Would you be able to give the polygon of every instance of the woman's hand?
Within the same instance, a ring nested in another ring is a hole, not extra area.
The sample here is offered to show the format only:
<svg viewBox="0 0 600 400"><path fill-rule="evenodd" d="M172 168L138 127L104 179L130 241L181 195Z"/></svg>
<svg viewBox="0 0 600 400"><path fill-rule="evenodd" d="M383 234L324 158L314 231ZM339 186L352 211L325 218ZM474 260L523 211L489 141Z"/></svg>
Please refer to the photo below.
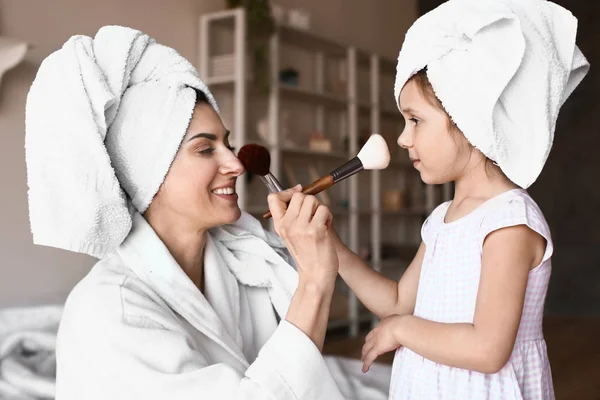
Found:
<svg viewBox="0 0 600 400"><path fill-rule="evenodd" d="M363 362L362 372L366 373L377 357L385 353L395 350L401 346L401 344L398 339L398 332L400 328L401 321L403 316L399 315L393 315L381 320L377 326L366 336L364 345L362 350L361 359Z"/></svg>
<svg viewBox="0 0 600 400"><path fill-rule="evenodd" d="M296 261L299 275L299 283L291 302L285 319L306 334L315 344L321 352L327 328L330 306L335 284L339 263L329 228L331 227L332 217L328 208L320 204L314 196L301 194L301 186L274 194L270 194L268 198L270 210L272 214L276 231L284 241L288 249Z"/></svg>
<svg viewBox="0 0 600 400"><path fill-rule="evenodd" d="M330 210L318 201L314 196L301 193L301 187L297 186L291 189L277 193L270 194L268 198L269 205L274 221L275 230L284 241L288 249L296 261L301 282L305 282L313 284L329 284L334 281L337 275L339 263L334 245L334 237L330 231L332 220L332 216Z"/></svg>

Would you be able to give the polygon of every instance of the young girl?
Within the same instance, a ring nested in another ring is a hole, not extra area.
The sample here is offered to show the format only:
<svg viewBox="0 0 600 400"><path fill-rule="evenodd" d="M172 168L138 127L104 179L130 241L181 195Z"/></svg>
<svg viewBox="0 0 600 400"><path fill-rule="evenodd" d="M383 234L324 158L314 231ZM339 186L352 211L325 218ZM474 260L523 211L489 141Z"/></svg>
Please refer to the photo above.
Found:
<svg viewBox="0 0 600 400"><path fill-rule="evenodd" d="M543 308L551 270L552 242L549 229L540 209L525 190L538 176L550 150L558 109L586 74L589 65L575 44L576 19L566 10L544 0L451 0L418 20L408 32L399 57L396 80L396 96L407 125L397 142L407 153L426 184L455 183L454 199L437 207L422 225L422 241L418 252L399 282L395 282L370 269L337 240L340 274L365 306L382 320L366 338L362 353L365 373L380 354L396 349L389 398L395 399L554 399L552 377L542 330Z"/></svg>

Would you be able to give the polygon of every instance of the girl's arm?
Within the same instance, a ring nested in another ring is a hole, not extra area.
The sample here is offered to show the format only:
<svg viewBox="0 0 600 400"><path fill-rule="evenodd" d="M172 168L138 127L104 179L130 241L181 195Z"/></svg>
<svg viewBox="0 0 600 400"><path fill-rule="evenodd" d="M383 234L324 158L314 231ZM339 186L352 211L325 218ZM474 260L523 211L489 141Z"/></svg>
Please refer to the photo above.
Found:
<svg viewBox="0 0 600 400"><path fill-rule="evenodd" d="M494 231L488 235L483 247L482 266L479 289L473 323L439 323L426 320L409 315L398 316L393 324L393 334L398 343L428 359L438 363L484 373L496 373L506 364L512 352L521 318L529 271L541 262L544 253L546 242L541 236L523 224ZM369 347L370 341L368 337L363 352L365 365L370 365L373 354Z"/></svg>
<svg viewBox="0 0 600 400"><path fill-rule="evenodd" d="M421 244L414 259L398 282L388 278L371 268L359 257L345 246L337 234L332 230L334 234L334 241L339 263L339 274L357 296L360 301L374 314L381 319L394 314L411 314L414 310L421 267L426 245Z"/></svg>

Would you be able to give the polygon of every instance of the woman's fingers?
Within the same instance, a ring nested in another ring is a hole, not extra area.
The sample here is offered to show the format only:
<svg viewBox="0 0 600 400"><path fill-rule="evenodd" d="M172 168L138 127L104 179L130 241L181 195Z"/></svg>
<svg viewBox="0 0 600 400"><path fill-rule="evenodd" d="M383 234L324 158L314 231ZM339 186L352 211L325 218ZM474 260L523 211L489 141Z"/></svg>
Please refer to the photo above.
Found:
<svg viewBox="0 0 600 400"><path fill-rule="evenodd" d="M299 215L300 220L307 223L310 223L320 203L315 196L310 195L306 195L303 202Z"/></svg>
<svg viewBox="0 0 600 400"><path fill-rule="evenodd" d="M327 228L331 225L332 217L331 213L328 207L324 205L318 205L311 222L315 227L322 227Z"/></svg>
<svg viewBox="0 0 600 400"><path fill-rule="evenodd" d="M294 193L288 206L288 209L285 216L292 218L290 219L296 220L301 211L304 202L307 195L300 193Z"/></svg>
<svg viewBox="0 0 600 400"><path fill-rule="evenodd" d="M272 215L275 220L281 220L285 214L288 208L288 204L292 198L294 193L302 191L301 184L294 187L280 192L274 193L269 194L267 198L270 211Z"/></svg>

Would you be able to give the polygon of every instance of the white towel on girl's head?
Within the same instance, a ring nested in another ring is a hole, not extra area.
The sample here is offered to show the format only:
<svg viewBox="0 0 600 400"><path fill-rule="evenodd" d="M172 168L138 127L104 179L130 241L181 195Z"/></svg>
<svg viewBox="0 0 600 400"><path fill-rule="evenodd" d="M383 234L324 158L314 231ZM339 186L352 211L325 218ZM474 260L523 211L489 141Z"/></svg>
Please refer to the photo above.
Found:
<svg viewBox="0 0 600 400"><path fill-rule="evenodd" d="M80 35L71 37L63 47L44 60L28 94L26 110L26 153L30 218L34 242L101 257L116 248L126 237L131 227L131 218L128 208L128 197L139 212L144 212L161 185L188 127L193 112L197 89L205 93L212 106L218 111L217 105L193 66L173 49L161 45L141 32L126 27L108 26L99 30L95 38Z"/></svg>
<svg viewBox="0 0 600 400"><path fill-rule="evenodd" d="M437 96L450 116L472 145L498 164L508 178L525 189L537 179L547 159L553 140L559 109L588 72L589 64L575 43L577 20L569 11L549 1L543 0L450 0L418 19L408 31L398 58L395 92L397 102L402 88L413 74L427 66L427 75Z"/></svg>

